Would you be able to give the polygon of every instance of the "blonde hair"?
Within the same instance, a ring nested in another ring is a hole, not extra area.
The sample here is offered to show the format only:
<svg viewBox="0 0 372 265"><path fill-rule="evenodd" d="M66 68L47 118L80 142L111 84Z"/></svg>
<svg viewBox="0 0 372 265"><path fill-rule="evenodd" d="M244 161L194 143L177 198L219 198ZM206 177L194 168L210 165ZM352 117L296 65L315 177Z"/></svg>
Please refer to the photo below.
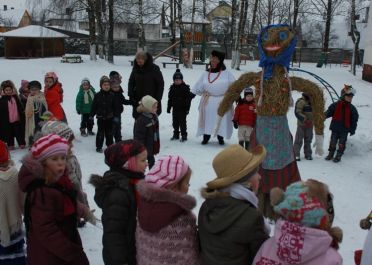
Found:
<svg viewBox="0 0 372 265"><path fill-rule="evenodd" d="M147 53L144 51L138 51L135 56L136 59L141 58L145 60L146 61L147 61L148 57Z"/></svg>

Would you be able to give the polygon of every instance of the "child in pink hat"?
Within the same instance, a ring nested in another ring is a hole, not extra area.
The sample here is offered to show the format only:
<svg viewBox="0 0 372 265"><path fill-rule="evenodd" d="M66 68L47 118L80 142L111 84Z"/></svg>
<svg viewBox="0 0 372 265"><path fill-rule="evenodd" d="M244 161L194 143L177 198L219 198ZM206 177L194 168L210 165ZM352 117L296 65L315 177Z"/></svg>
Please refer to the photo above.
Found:
<svg viewBox="0 0 372 265"><path fill-rule="evenodd" d="M138 217L136 234L137 264L140 265L150 264L155 265L166 264L183 265L200 264L197 240L196 219L191 210L196 206L195 198L187 194L191 175L191 170L182 157L175 155L170 155L159 158L143 180L136 185L140 196L140 202L138 206Z"/></svg>
<svg viewBox="0 0 372 265"><path fill-rule="evenodd" d="M93 218L91 211L83 212L76 200L76 194L73 190L73 185L67 176L66 165L66 159L69 147L67 140L55 134L49 134L36 140L29 153L23 158L18 181L20 189L26 193L26 197L24 209L24 219L27 235L27 265L60 265L64 264L75 265L88 265L89 262L83 248L77 227L77 216Z"/></svg>

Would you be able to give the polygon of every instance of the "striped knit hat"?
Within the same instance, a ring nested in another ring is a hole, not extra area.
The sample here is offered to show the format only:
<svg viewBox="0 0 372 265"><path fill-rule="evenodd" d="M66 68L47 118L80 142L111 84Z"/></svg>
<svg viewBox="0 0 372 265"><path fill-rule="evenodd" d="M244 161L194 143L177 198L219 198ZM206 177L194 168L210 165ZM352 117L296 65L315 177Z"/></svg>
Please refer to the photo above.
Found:
<svg viewBox="0 0 372 265"><path fill-rule="evenodd" d="M187 163L183 159L183 158L177 155L171 155L162 157L156 161L154 165L145 177L145 181L156 186L166 188L172 186L180 181L184 177L187 172L189 167Z"/></svg>
<svg viewBox="0 0 372 265"><path fill-rule="evenodd" d="M69 147L67 140L55 134L49 134L47 135L42 137L36 141L33 145L31 149L31 153L33 157L34 158L39 161L42 161L54 155L59 154L67 154Z"/></svg>
<svg viewBox="0 0 372 265"><path fill-rule="evenodd" d="M41 131L42 135L55 134L56 134L65 139L68 141L74 139L74 134L72 130L67 124L67 123L60 121L48 121L42 126Z"/></svg>
<svg viewBox="0 0 372 265"><path fill-rule="evenodd" d="M8 162L10 160L10 156L7 145L2 141L0 139L0 164L4 164Z"/></svg>

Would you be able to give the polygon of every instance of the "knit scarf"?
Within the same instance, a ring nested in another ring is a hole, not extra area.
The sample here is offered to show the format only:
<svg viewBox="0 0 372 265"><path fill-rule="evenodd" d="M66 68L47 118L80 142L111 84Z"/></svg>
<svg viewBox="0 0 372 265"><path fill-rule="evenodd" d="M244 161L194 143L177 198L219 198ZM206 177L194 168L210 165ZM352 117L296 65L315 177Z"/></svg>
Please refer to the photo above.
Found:
<svg viewBox="0 0 372 265"><path fill-rule="evenodd" d="M69 193L73 191L73 185L71 181L65 173L55 184L61 188L61 189L66 192L62 192L63 194L63 201L64 207L63 212L64 216L68 216L74 213L75 213L76 209L75 203L76 203L70 195Z"/></svg>
<svg viewBox="0 0 372 265"><path fill-rule="evenodd" d="M223 192L226 192L230 194L230 196L236 199L248 201L250 203L256 208L258 208L258 199L256 195L249 189L241 184L235 183L234 183L229 186L225 188L222 189Z"/></svg>
<svg viewBox="0 0 372 265"><path fill-rule="evenodd" d="M84 90L84 104L89 104L90 102L89 103L89 99L90 97L92 101L94 97L94 94L91 89L87 89L89 90Z"/></svg>
<svg viewBox="0 0 372 265"><path fill-rule="evenodd" d="M273 71L274 65L280 65L284 66L288 71L289 68L291 57L295 48L297 40L296 36L292 39L288 47L281 52L280 54L275 57L271 57L265 54L264 48L262 46L262 41L261 37L262 33L270 28L277 27L282 27L287 26L288 28L288 25L284 24L279 24L277 25L270 25L262 29L257 38L258 44L258 48L260 56L260 59L259 66L263 68L264 72L264 77L263 75L264 80L267 80L271 78Z"/></svg>
<svg viewBox="0 0 372 265"><path fill-rule="evenodd" d="M8 101L8 107L9 123L13 123L19 121L19 115L17 103L14 97L15 96L11 96L9 100Z"/></svg>
<svg viewBox="0 0 372 265"><path fill-rule="evenodd" d="M351 112L350 107L350 103L343 100L342 100L337 103L335 111L333 115L333 120L338 121L342 121L342 120L344 121L344 125L346 128L350 128L350 118ZM344 116L344 120L343 120L343 116Z"/></svg>

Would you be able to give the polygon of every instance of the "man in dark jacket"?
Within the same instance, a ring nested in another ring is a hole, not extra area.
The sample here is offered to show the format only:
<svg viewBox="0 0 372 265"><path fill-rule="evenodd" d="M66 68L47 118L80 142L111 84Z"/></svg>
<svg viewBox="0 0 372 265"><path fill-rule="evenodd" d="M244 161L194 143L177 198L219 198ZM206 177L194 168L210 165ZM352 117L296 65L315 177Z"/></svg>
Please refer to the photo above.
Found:
<svg viewBox="0 0 372 265"><path fill-rule="evenodd" d="M153 59L151 55L143 51L139 51L136 55L132 72L131 73L128 84L128 92L129 98L133 105L133 111L132 115L135 120L139 116L136 110L139 104L138 102L146 95L150 95L158 101L158 109L157 114L160 115L162 110L161 107L161 101L163 94L164 86L164 82L162 74L158 66L153 63Z"/></svg>
<svg viewBox="0 0 372 265"><path fill-rule="evenodd" d="M358 112L354 105L351 103L356 91L352 87L351 85L346 85L341 92L341 96L340 100L330 105L328 109L325 114L326 118L333 117L330 126L330 130L332 131L330 143L329 148L329 153L325 159L328 160L332 160L332 158L334 162L339 162L345 150L348 134L350 132L350 136L354 135L356 130L359 116ZM335 157L334 156L336 148L338 142L338 148L337 153Z"/></svg>

